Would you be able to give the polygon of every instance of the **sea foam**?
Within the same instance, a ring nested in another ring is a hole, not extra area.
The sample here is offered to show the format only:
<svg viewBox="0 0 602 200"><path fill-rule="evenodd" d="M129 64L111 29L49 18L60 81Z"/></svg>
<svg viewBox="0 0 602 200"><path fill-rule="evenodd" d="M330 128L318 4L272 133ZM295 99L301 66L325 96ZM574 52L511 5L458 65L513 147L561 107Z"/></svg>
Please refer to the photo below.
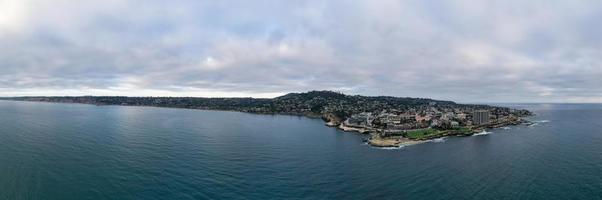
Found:
<svg viewBox="0 0 602 200"><path fill-rule="evenodd" d="M374 147L376 148L386 150L397 150L402 149L406 146L403 145L401 145L397 147Z"/></svg>
<svg viewBox="0 0 602 200"><path fill-rule="evenodd" d="M483 131L482 132L472 135L475 136L483 136L491 134L493 132Z"/></svg>
<svg viewBox="0 0 602 200"><path fill-rule="evenodd" d="M443 138L438 138L430 140L430 142L437 143L441 143L446 141L446 137L441 137Z"/></svg>
<svg viewBox="0 0 602 200"><path fill-rule="evenodd" d="M549 123L551 121L549 120L539 120L537 121L533 121L533 123L528 126L530 127L537 126L537 125L545 123Z"/></svg>

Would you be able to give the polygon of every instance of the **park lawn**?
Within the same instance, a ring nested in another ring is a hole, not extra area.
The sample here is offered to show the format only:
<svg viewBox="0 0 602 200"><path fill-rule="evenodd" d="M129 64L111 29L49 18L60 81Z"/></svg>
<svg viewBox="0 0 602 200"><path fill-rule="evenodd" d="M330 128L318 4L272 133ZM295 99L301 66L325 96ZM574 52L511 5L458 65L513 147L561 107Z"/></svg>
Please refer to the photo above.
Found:
<svg viewBox="0 0 602 200"><path fill-rule="evenodd" d="M466 127L463 127L459 128L454 128L453 130L463 134L468 134L472 132L472 129Z"/></svg>
<svg viewBox="0 0 602 200"><path fill-rule="evenodd" d="M430 128L427 129L411 131L410 131L406 133L406 137L410 139L415 139L419 140L421 139L425 139L445 133L442 131Z"/></svg>

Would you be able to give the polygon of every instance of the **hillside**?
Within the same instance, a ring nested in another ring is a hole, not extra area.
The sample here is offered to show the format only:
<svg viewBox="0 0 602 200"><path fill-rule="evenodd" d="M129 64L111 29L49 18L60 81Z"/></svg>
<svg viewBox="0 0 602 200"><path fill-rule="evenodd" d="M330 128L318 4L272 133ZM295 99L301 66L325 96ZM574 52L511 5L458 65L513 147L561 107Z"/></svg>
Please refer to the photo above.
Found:
<svg viewBox="0 0 602 200"><path fill-rule="evenodd" d="M311 91L303 93L292 93L271 99L257 98L207 98L185 97L122 97L100 96L62 97L22 97L0 98L4 100L31 101L45 102L76 103L99 105L146 106L217 110L226 110L256 113L275 114L289 114L315 116L336 116L339 120L347 118L354 114L365 112L377 112L391 110L405 111L410 110L426 110L430 108L471 108L475 109L482 108L488 109L493 108L504 110L507 109L482 105L469 105L457 104L451 101L431 100L433 99L381 96L370 96L350 95L329 91Z"/></svg>

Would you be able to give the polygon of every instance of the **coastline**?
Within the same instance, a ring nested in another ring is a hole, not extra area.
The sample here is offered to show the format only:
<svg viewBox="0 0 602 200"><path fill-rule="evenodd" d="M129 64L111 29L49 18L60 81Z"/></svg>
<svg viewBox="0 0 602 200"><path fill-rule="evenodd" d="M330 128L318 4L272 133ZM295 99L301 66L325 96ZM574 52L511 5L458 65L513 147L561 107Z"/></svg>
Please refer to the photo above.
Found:
<svg viewBox="0 0 602 200"><path fill-rule="evenodd" d="M517 117L517 118L500 121L481 126L469 127L469 132L462 132L451 130L442 130L441 134L429 136L421 139L412 139L401 136L388 136L384 137L377 133L382 131L374 128L358 127L349 126L344 122L339 123L332 121L328 121L325 125L330 127L334 127L345 132L349 132L363 134L370 134L370 138L367 139L367 144L374 147L388 148L389 147L400 147L413 145L426 143L438 139L452 136L463 137L475 135L491 129L500 128L510 126L515 126L523 124L531 124L531 122L521 117Z"/></svg>
<svg viewBox="0 0 602 200"><path fill-rule="evenodd" d="M340 130L347 132L356 132L362 134L369 134L369 133L374 131L373 129L365 128L353 127L345 125L345 123L341 123L337 126L332 126L330 127L335 127L339 129ZM327 122L327 126L334 124L337 124L334 122Z"/></svg>
<svg viewBox="0 0 602 200"><path fill-rule="evenodd" d="M367 141L368 144L375 147L396 147L407 146L425 143L435 139L453 136L470 136L479 133L488 129L499 128L507 126L512 126L533 123L526 120L521 117L517 117L516 119L487 124L486 126L476 127L470 127L470 133L460 133L449 130L443 130L442 134L429 136L419 139L412 139L400 136L387 136L383 137L378 134L381 130L370 127L364 127L348 126L345 122L338 118L334 118L329 115L325 115L321 116L313 113L275 112L257 112L242 110L214 109L199 107L183 107L163 106L141 105L125 105L103 104L99 104L76 102L60 102L38 101L25 100L1 99L0 100L5 101L27 102L40 103L76 104L100 106L113 106L136 107L163 108L169 108L195 110L210 111L215 111L236 112L263 115L275 115L300 116L315 119L320 118L325 121L325 126L332 127L346 132L350 132L362 134L369 134L370 138Z"/></svg>
<svg viewBox="0 0 602 200"><path fill-rule="evenodd" d="M397 138L385 138L377 137L375 138L370 138L367 143L372 146L375 147L398 147L407 146L426 143L430 141L428 140L413 140L406 138L401 137Z"/></svg>

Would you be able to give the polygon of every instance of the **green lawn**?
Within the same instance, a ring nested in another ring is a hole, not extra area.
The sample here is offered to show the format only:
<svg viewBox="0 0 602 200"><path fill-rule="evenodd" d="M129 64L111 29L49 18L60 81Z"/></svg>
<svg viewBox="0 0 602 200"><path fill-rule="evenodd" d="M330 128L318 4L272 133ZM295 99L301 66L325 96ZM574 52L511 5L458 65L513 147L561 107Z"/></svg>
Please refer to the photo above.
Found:
<svg viewBox="0 0 602 200"><path fill-rule="evenodd" d="M429 137L438 135L443 133L443 131L436 130L436 129L429 128L427 129L412 131L410 131L406 133L406 137L410 139L424 139L429 138Z"/></svg>
<svg viewBox="0 0 602 200"><path fill-rule="evenodd" d="M465 127L460 127L462 128L454 128L453 130L463 134L471 133L473 131L469 128Z"/></svg>
<svg viewBox="0 0 602 200"><path fill-rule="evenodd" d="M433 139L431 138L441 137L447 135L471 135L473 131L469 128L465 127L459 127L461 128L457 128L446 130L439 130L430 128L426 129L412 131L406 132L404 136L407 138L416 140Z"/></svg>

